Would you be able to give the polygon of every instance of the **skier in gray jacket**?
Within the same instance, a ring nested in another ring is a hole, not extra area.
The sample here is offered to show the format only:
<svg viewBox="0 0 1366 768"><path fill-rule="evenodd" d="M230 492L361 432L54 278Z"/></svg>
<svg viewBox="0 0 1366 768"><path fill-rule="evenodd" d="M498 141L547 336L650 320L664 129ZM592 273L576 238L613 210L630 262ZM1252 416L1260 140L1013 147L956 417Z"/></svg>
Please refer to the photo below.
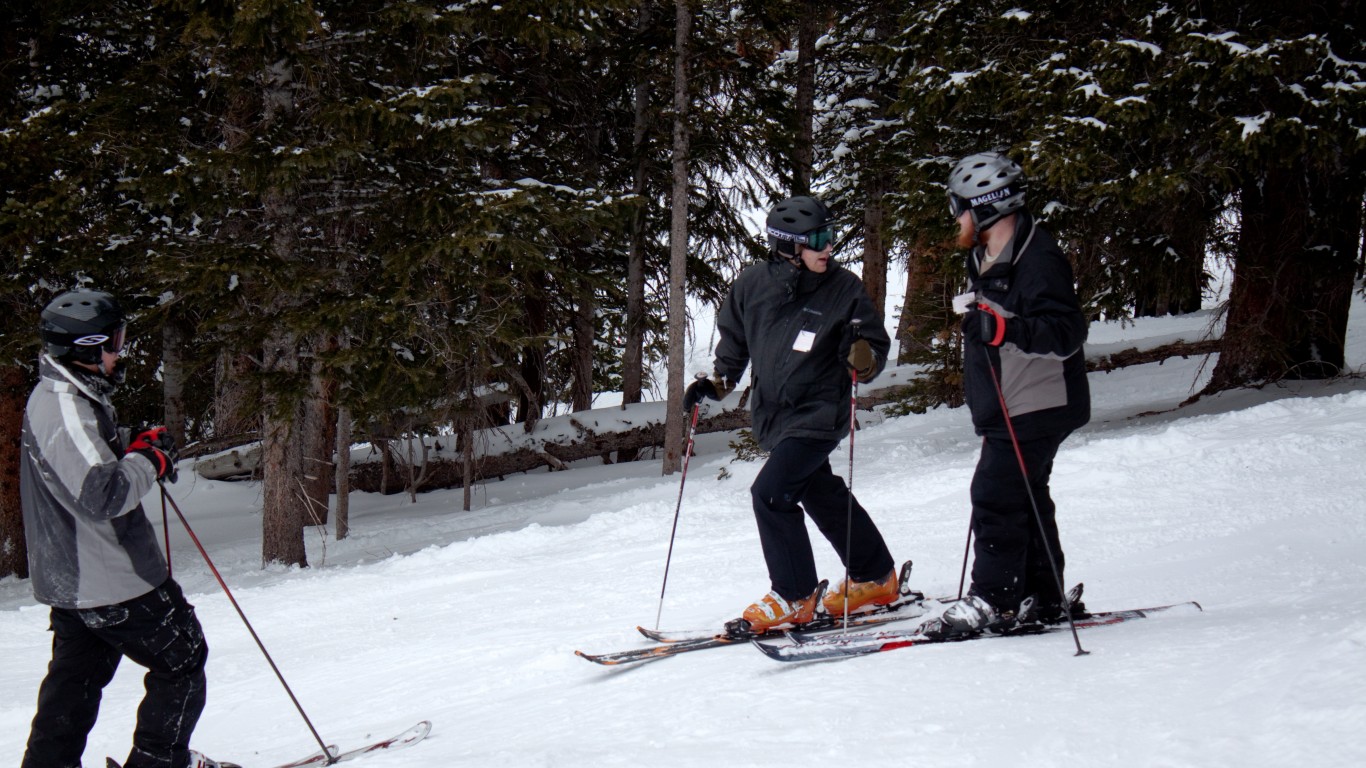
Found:
<svg viewBox="0 0 1366 768"><path fill-rule="evenodd" d="M719 342L716 349L713 378L696 380L688 389L683 406L689 413L702 396L719 400L734 388L748 364L753 366L750 400L753 432L769 457L750 490L773 591L743 611L740 627L755 631L810 622L819 604L831 616L851 612L895 601L899 588L892 558L877 527L830 465L829 455L850 429L851 370L862 382L871 381L884 367L891 341L860 279L832 260L833 222L824 203L802 195L777 204L766 219L771 259L748 267L735 282L718 315ZM803 517L803 509L845 562L849 582L828 590L822 602L813 554Z"/></svg>
<svg viewBox="0 0 1366 768"><path fill-rule="evenodd" d="M124 655L148 669L132 747L124 768L204 768L218 765L187 746L204 704L207 646L193 609L173 579L140 500L159 479L174 478L176 453L173 439L162 428L146 429L125 447L110 398L121 381L125 315L111 295L96 291L78 290L59 295L43 310L41 328L45 351L39 362L40 381L29 398L23 419L20 490L31 579L36 599L51 607L52 658L41 686L22 768L70 768L78 765L97 715L102 693Z"/></svg>

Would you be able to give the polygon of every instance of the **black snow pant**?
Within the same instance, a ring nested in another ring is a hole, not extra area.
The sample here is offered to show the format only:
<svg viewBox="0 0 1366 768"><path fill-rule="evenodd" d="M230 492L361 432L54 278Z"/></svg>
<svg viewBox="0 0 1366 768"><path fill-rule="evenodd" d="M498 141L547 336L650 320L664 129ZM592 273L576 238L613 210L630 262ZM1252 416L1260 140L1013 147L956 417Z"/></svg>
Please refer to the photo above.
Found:
<svg viewBox="0 0 1366 768"><path fill-rule="evenodd" d="M852 580L861 581L881 579L894 569L894 562L881 535L865 509L853 498L843 479L832 472L829 456L839 442L788 437L775 447L750 488L762 547L769 572L772 589L788 601L804 598L814 591L818 583L815 561L803 514L804 509L847 566ZM848 522L852 517L852 535Z"/></svg>
<svg viewBox="0 0 1366 768"><path fill-rule="evenodd" d="M1042 525L1036 520L1014 445L1009 438L984 437L980 458L971 484L972 530L975 536L971 591L989 602L999 610L1014 610L1025 597L1033 594L1041 605L1057 605L1062 601L1047 554L1050 547L1061 578L1065 561L1059 538L1049 483L1056 453L1069 432L1020 442L1019 446Z"/></svg>
<svg viewBox="0 0 1366 768"><path fill-rule="evenodd" d="M50 618L54 646L47 674L40 687L37 712L33 720L22 768L79 768L89 732L95 724L104 687L111 681L123 655L147 669L144 681L146 694L139 708L132 748L124 768L182 768L189 763L189 739L206 702L205 663L208 649L193 608L185 599L180 586L169 577L160 587L145 595L119 604L87 609L52 608Z"/></svg>

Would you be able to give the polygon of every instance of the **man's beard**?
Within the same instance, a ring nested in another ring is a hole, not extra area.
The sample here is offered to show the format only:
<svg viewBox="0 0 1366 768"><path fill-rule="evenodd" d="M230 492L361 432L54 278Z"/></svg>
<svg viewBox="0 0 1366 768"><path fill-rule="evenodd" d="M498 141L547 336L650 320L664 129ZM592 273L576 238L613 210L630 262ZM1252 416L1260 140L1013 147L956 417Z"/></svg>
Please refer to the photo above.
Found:
<svg viewBox="0 0 1366 768"><path fill-rule="evenodd" d="M970 249L984 239L984 233L978 233L970 220L965 224L960 221L960 228L956 242L957 246L962 249Z"/></svg>

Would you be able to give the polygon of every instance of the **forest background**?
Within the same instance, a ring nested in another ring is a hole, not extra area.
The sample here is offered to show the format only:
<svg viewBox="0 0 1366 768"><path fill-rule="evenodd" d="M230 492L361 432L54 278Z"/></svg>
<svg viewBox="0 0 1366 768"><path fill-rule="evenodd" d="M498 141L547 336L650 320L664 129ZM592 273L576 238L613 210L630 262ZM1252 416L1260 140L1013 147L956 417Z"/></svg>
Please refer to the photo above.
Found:
<svg viewBox="0 0 1366 768"><path fill-rule="evenodd" d="M1096 318L1178 314L1199 309L1212 257L1234 274L1207 392L1343 373L1347 310L1362 269L1363 199L1366 195L1366 39L1355 0L1312 2L902 2L567 0L480 2L246 0L4 0L0 19L0 576L27 573L16 473L22 408L36 375L38 312L54 294L81 284L116 294L132 312L129 380L118 400L126 424L166 423L191 454L258 443L263 491L263 561L304 565L303 529L326 518L334 491L337 535L344 536L349 444L371 442L384 454L384 490L418 490L428 463L393 447L437 435L453 444L465 487L486 474L475 437L493 427L530 431L546 414L590 408L596 392L622 392L622 404L681 399L687 301L717 303L737 271L766 253L752 214L791 194L819 194L842 220L837 255L860 272L876 306L884 306L890 266L908 277L898 324L902 363L922 363L922 376L897 394L905 408L961 404L959 342L949 299L963 284L962 253L953 249L943 181L953 160L980 149L1003 149L1025 165L1032 209L1056 232L1073 263L1084 308ZM662 446L664 472L678 468L685 424L673 406L635 442L600 447L604 461L636 460L645 445ZM668 381L648 380L662 363Z"/></svg>

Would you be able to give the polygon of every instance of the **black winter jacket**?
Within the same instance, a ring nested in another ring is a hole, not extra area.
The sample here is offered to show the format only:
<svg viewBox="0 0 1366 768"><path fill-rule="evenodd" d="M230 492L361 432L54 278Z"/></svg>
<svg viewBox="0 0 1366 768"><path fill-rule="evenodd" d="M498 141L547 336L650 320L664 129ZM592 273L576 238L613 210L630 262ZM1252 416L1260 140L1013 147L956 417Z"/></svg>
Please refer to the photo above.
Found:
<svg viewBox="0 0 1366 768"><path fill-rule="evenodd" d="M855 318L860 321L860 336L867 340L877 357L872 379L884 368L891 341L858 276L832 262L825 273L814 273L777 259L747 267L737 279L720 310L717 321L720 339L715 352L715 373L735 383L750 362L753 366L750 400L754 433L762 449L771 450L786 437L838 440L849 431L849 399L852 387L851 375L840 349L846 326Z"/></svg>
<svg viewBox="0 0 1366 768"><path fill-rule="evenodd" d="M984 275L978 272L982 256L980 245L969 254L967 265L971 288L979 301L987 304L1006 320L1005 340L999 348L986 345L974 324L980 323L981 311L970 312L964 321L965 393L977 434L999 438L1009 435L990 368L1000 375L1001 386L1017 437L1022 440L1070 432L1090 421L1090 401L1083 347L1089 326L1079 307L1071 267L1051 233L1036 224L1028 213L1020 212L1008 251Z"/></svg>

